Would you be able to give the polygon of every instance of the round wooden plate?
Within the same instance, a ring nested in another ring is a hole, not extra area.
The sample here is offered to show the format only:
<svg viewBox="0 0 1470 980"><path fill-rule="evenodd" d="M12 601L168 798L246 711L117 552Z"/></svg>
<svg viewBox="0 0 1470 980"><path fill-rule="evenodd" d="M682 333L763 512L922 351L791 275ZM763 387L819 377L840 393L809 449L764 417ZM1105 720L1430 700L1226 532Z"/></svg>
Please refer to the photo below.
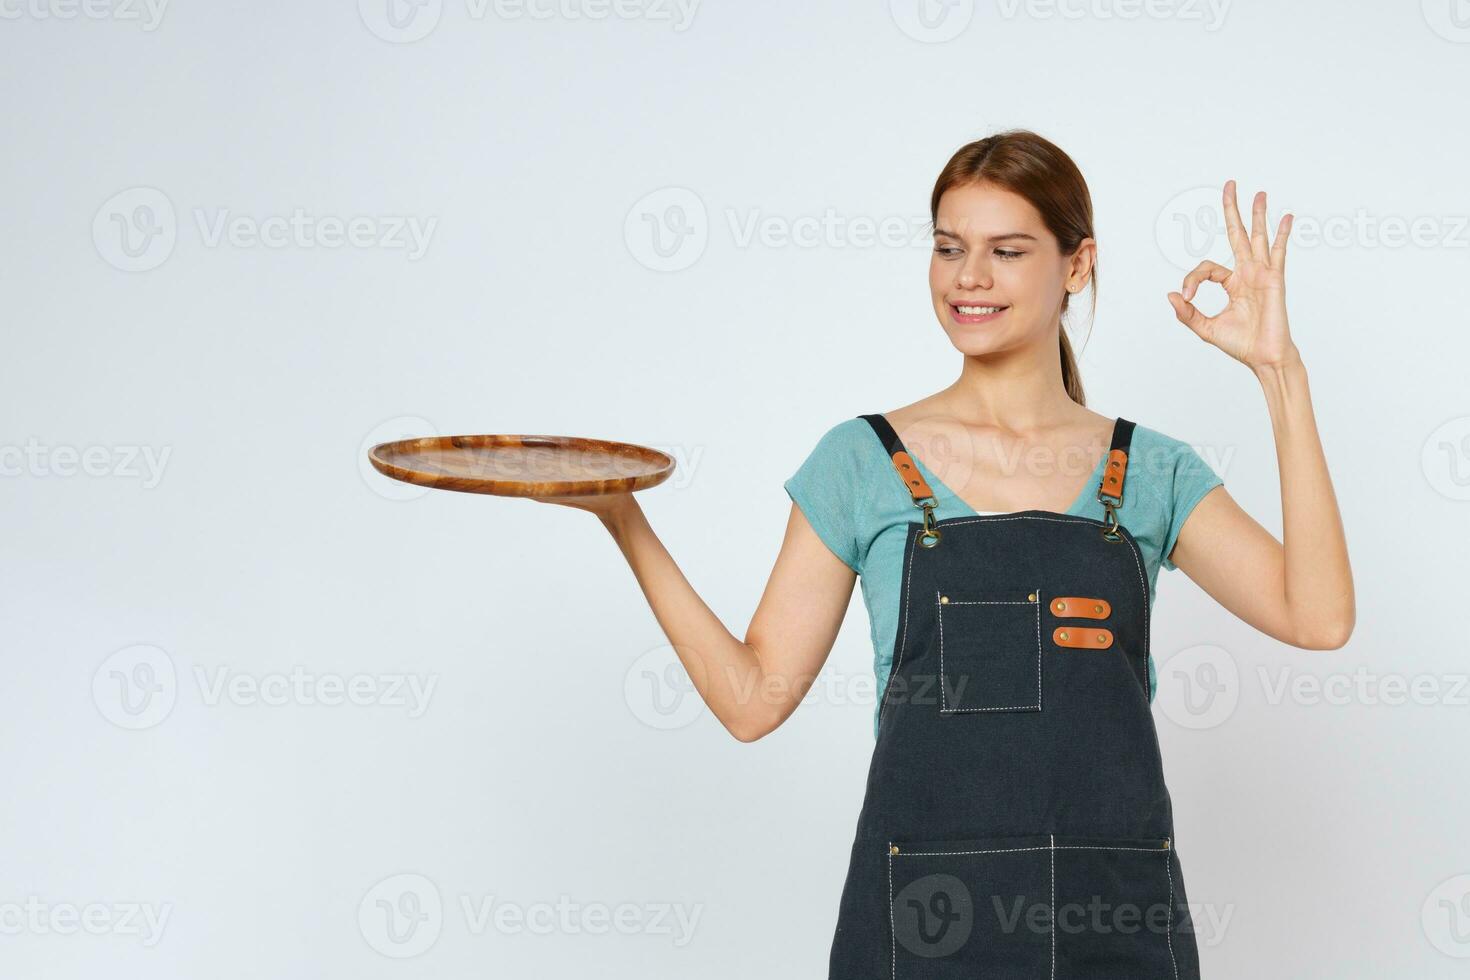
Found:
<svg viewBox="0 0 1470 980"><path fill-rule="evenodd" d="M505 496L561 496L606 494L639 491L663 482L675 469L675 460L663 452L640 445L587 438L549 435L488 434L414 438L378 444L369 449L370 462L380 473L400 481L442 489Z"/></svg>

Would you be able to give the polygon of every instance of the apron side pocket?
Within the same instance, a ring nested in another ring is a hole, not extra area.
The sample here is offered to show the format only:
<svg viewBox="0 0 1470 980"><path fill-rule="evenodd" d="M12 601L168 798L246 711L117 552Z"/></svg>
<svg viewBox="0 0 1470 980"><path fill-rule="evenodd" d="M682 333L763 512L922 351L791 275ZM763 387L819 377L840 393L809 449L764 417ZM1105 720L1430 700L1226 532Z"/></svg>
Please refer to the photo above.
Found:
<svg viewBox="0 0 1470 980"><path fill-rule="evenodd" d="M1048 836L936 842L893 842L888 845L888 899L893 980L970 980L977 976L1014 977L1049 977L1053 953L1051 926L1052 862Z"/></svg>
<svg viewBox="0 0 1470 980"><path fill-rule="evenodd" d="M1057 980L1135 980L1143 976L1173 979L1179 975L1174 951L1175 935L1181 928L1179 897L1183 890L1175 888L1171 842L1165 838L1056 837L1056 920Z"/></svg>

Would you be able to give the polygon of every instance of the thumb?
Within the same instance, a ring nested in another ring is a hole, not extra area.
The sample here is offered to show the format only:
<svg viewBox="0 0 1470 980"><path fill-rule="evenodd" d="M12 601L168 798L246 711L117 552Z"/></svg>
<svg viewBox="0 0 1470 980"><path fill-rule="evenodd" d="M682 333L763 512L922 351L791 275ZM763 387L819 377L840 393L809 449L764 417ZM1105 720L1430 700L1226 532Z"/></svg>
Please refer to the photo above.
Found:
<svg viewBox="0 0 1470 980"><path fill-rule="evenodd" d="M1208 329L1209 319L1190 302L1186 300L1179 291L1171 291L1166 295L1178 320L1187 326L1200 338L1208 341Z"/></svg>

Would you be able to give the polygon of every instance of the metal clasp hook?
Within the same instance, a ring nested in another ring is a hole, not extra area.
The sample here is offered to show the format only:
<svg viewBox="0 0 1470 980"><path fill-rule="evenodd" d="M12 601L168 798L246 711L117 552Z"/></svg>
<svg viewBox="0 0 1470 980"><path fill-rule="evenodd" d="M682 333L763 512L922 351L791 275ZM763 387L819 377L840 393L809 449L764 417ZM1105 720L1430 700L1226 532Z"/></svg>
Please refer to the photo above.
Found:
<svg viewBox="0 0 1470 980"><path fill-rule="evenodd" d="M933 513L935 505L933 497L920 501L915 501L923 510L923 529L919 538L920 545L927 548L932 548L939 543L941 536L940 530L936 527Z"/></svg>
<svg viewBox="0 0 1470 980"><path fill-rule="evenodd" d="M1115 510L1122 504L1122 496L1119 495L1116 502L1109 496L1099 491L1096 497L1105 509L1104 527L1101 533L1104 539L1113 542L1122 540L1122 536L1118 533L1119 523Z"/></svg>

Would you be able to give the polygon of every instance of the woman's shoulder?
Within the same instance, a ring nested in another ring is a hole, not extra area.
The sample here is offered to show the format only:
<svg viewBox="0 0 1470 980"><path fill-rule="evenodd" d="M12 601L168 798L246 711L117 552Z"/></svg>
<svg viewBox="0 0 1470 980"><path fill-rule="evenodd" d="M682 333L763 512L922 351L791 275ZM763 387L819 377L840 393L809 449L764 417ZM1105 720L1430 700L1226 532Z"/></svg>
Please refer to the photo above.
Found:
<svg viewBox="0 0 1470 980"><path fill-rule="evenodd" d="M1153 427L1135 424L1130 444L1124 490L1126 510L1131 492L1141 509L1134 511L1142 526L1135 525L1136 535L1147 554L1151 569L1156 563L1169 571L1177 568L1170 556L1184 524L1199 501L1223 480L1196 445Z"/></svg>
<svg viewBox="0 0 1470 980"><path fill-rule="evenodd" d="M809 459L824 466L838 469L855 476L863 476L870 472L875 460L881 460L884 456L882 444L875 430L867 420L858 415L828 424L819 434L809 453Z"/></svg>
<svg viewBox="0 0 1470 980"><path fill-rule="evenodd" d="M1217 484L1223 481L1196 445L1160 429L1135 422L1129 445L1127 479L1136 475L1143 478L1142 482L1167 500L1177 497L1180 487L1202 483Z"/></svg>
<svg viewBox="0 0 1470 980"><path fill-rule="evenodd" d="M819 442L839 447L864 448L867 442L875 438L875 433L868 421L860 416L855 415L829 424L822 434Z"/></svg>
<svg viewBox="0 0 1470 980"><path fill-rule="evenodd" d="M883 447L868 422L859 416L828 424L797 469L784 483L786 491L830 550L861 575L868 537L867 503L872 492L875 461L882 462Z"/></svg>

